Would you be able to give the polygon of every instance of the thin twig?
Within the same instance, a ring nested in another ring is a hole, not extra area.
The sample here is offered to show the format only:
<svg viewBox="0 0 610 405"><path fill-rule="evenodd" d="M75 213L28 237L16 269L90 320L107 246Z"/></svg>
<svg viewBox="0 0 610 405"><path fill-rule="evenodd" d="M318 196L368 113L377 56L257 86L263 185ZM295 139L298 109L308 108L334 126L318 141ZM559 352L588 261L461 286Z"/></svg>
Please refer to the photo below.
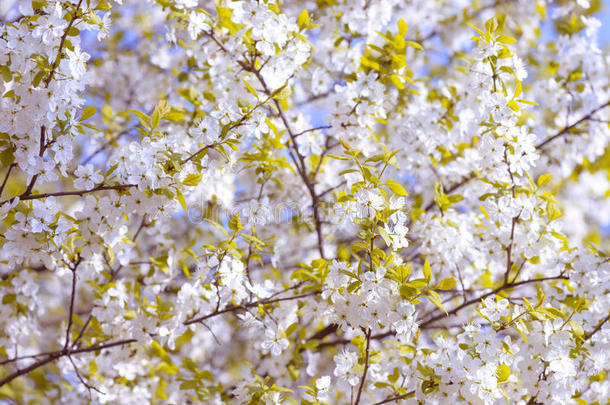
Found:
<svg viewBox="0 0 610 405"><path fill-rule="evenodd" d="M369 366L370 342L371 333L371 329L368 329L365 333L366 340L365 359L364 368L357 394L356 398L355 405L359 404L364 387L367 374Z"/></svg>
<svg viewBox="0 0 610 405"><path fill-rule="evenodd" d="M29 195L23 194L19 196L8 199L0 202L0 206L6 203L11 203L15 198L19 198L22 201L26 200L30 200L41 199L49 197L76 196L81 196L86 194L93 193L98 191L111 190L121 190L130 188L137 187L137 184L127 184L123 185L112 185L114 186L101 185L92 189L88 190L79 190L56 192L45 193Z"/></svg>
<svg viewBox="0 0 610 405"><path fill-rule="evenodd" d="M9 177L12 170L16 165L17 164L13 163L11 164L10 164L7 170L7 172L1 186L0 187L0 198L2 194Z"/></svg>
<svg viewBox="0 0 610 405"><path fill-rule="evenodd" d="M579 124L592 118L592 116L600 110L606 107L610 106L610 99L608 101L601 105L596 108L572 124L566 126L560 131L554 135L548 138L536 146L536 149L541 149L549 143L562 136L569 133L569 131L579 125Z"/></svg>

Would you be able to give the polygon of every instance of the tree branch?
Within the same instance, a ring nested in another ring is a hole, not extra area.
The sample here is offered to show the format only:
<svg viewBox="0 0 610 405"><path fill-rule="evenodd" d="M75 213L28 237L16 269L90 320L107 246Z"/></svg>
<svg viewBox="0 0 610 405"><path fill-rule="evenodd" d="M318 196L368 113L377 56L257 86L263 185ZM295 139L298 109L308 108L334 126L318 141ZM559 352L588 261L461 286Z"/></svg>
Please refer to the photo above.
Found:
<svg viewBox="0 0 610 405"><path fill-rule="evenodd" d="M271 299L269 298L247 303L240 305L232 305L222 310L215 311L209 314L195 318L187 320L182 324L189 325L201 322L214 317L227 313L245 309L258 306L259 305L264 305L274 303L299 299L318 294L321 292L319 290L315 290L310 292L299 295L288 297L279 298ZM285 290L281 292L288 291Z"/></svg>
<svg viewBox="0 0 610 405"><path fill-rule="evenodd" d="M11 374L0 380L0 387L23 375L27 374L32 371L64 356L97 351L100 350L132 343L136 342L136 339L126 339L113 342L103 343L85 348L73 350L65 349L58 351L45 354L46 358L37 361L30 365Z"/></svg>
<svg viewBox="0 0 610 405"><path fill-rule="evenodd" d="M91 193L99 191L110 190L120 190L127 189L133 187L137 187L137 184L127 184L125 185L117 185L109 186L101 185L92 189L88 190L79 190L56 192L45 193L29 195L23 194L19 196L8 199L4 201L0 202L0 206L6 203L12 202L15 198L19 198L21 201L39 199L50 197L75 196L80 196Z"/></svg>
<svg viewBox="0 0 610 405"><path fill-rule="evenodd" d="M564 135L569 133L569 131L577 126L583 122L588 120L592 118L595 113L606 107L610 106L610 99L608 101L601 105L596 108L572 124L565 127L560 131L554 135L548 138L536 146L536 149L540 149L556 139Z"/></svg>
<svg viewBox="0 0 610 405"><path fill-rule="evenodd" d="M371 333L371 329L369 329L365 332L366 342L365 357L365 361L364 368L357 394L356 398L355 405L359 405L361 397L363 391L368 370L369 366L370 343Z"/></svg>

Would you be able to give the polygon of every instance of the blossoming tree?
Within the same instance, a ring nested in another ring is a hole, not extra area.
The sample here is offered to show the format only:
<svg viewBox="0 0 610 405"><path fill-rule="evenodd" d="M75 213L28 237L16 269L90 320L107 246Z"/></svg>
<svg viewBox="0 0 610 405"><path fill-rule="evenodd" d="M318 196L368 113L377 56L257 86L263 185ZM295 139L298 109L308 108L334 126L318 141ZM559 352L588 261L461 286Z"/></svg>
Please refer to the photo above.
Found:
<svg viewBox="0 0 610 405"><path fill-rule="evenodd" d="M598 43L600 1L498 0L239 0L66 0L2 1L0 31L0 403L222 404L549 403L605 404L610 393L610 263L606 227L610 222L610 57Z"/></svg>

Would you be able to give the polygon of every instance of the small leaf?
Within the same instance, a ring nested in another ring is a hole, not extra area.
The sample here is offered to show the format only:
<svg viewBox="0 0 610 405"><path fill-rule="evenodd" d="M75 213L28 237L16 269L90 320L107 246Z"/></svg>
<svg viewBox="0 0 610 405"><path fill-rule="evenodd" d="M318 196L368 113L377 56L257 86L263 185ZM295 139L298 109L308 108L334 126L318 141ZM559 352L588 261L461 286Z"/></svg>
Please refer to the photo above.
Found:
<svg viewBox="0 0 610 405"><path fill-rule="evenodd" d="M476 31L479 35L484 36L485 34L484 32L473 25L469 23L468 24L469 26Z"/></svg>
<svg viewBox="0 0 610 405"><path fill-rule="evenodd" d="M539 187L542 187L550 182L552 178L552 175L548 173L542 175L538 178L537 183Z"/></svg>
<svg viewBox="0 0 610 405"><path fill-rule="evenodd" d="M405 36L408 32L408 26L406 22L402 19L401 18L398 22L398 30L400 35Z"/></svg>
<svg viewBox="0 0 610 405"><path fill-rule="evenodd" d="M458 281L454 278L445 278L438 283L437 288L437 289L444 290L449 290L455 286L457 282Z"/></svg>
<svg viewBox="0 0 610 405"><path fill-rule="evenodd" d="M231 217L228 224L230 229L236 232L240 231L243 227L240 220L239 216L239 212Z"/></svg>
<svg viewBox="0 0 610 405"><path fill-rule="evenodd" d="M423 46L416 42L410 41L405 41L405 45L408 46L421 50L424 50Z"/></svg>
<svg viewBox="0 0 610 405"><path fill-rule="evenodd" d="M133 114L137 116L140 123L143 127L149 129L151 128L150 117L144 113L140 111L136 110L128 110L128 112Z"/></svg>
<svg viewBox="0 0 610 405"><path fill-rule="evenodd" d="M508 44L513 44L517 42L518 41L514 38L510 36L504 35L502 35L497 38L496 37L496 41L501 43Z"/></svg>
<svg viewBox="0 0 610 405"><path fill-rule="evenodd" d="M81 116L80 121L84 121L90 118L95 114L97 110L95 106L88 106L84 108L82 113Z"/></svg>
<svg viewBox="0 0 610 405"><path fill-rule="evenodd" d="M193 173L188 175L187 175L185 179L182 183L187 186L196 186L201 182L203 175L202 173Z"/></svg>
<svg viewBox="0 0 610 405"><path fill-rule="evenodd" d="M428 291L428 295L426 296L429 300L432 303L438 308L445 312L448 315L447 311L445 309L442 305L442 301L440 297L436 292L432 291Z"/></svg>
<svg viewBox="0 0 610 405"><path fill-rule="evenodd" d="M185 116L182 112L175 110L174 110L167 113L163 116L163 119L174 122L181 122L183 121Z"/></svg>
<svg viewBox="0 0 610 405"><path fill-rule="evenodd" d="M492 33L496 31L498 27L498 21L496 17L492 17L485 23L485 27L489 33Z"/></svg>
<svg viewBox="0 0 610 405"><path fill-rule="evenodd" d="M537 106L540 105L536 102L530 101L522 99L518 99L517 102L519 102L525 104Z"/></svg>
<svg viewBox="0 0 610 405"><path fill-rule="evenodd" d="M399 288L399 292L402 297L406 299L408 299L418 294L419 294L419 289L409 285L401 285Z"/></svg>
<svg viewBox="0 0 610 405"><path fill-rule="evenodd" d="M401 196L408 196L408 194L406 190L405 190L403 186L393 180L390 179L385 182L385 185L389 188L395 193Z"/></svg>
<svg viewBox="0 0 610 405"><path fill-rule="evenodd" d="M251 86L249 82L242 78L242 80L244 83L248 91L254 96L258 99L259 98L257 93L255 89Z"/></svg>
<svg viewBox="0 0 610 405"><path fill-rule="evenodd" d="M423 274L426 280L429 281L431 277L431 271L429 263L427 259L426 259L423 266Z"/></svg>
<svg viewBox="0 0 610 405"><path fill-rule="evenodd" d="M573 334L579 337L583 337L585 334L585 332L582 326L576 321L572 319L572 320L569 321Z"/></svg>
<svg viewBox="0 0 610 405"><path fill-rule="evenodd" d="M176 189L176 198L179 202L183 209L185 213L186 215L187 213L187 206L185 198L182 192L178 189Z"/></svg>
<svg viewBox="0 0 610 405"><path fill-rule="evenodd" d="M299 324L298 322L295 322L288 327L285 332L286 336L290 336L295 332L297 331Z"/></svg>
<svg viewBox="0 0 610 405"><path fill-rule="evenodd" d="M308 28L307 27L310 22L310 17L308 11L304 8L299 14L297 18L297 22L300 29Z"/></svg>

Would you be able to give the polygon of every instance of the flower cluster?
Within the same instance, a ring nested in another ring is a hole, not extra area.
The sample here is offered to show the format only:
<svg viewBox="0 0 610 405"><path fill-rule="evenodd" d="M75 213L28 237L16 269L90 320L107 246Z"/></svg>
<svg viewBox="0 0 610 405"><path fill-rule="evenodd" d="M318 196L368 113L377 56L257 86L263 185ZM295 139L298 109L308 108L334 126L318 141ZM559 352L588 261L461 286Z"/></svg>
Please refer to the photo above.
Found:
<svg viewBox="0 0 610 405"><path fill-rule="evenodd" d="M610 237L610 58L602 43L596 1L335 0L331 1L263 0L202 1L196 0L2 0L0 18L0 397L12 403L187 404L385 404L389 403L554 404L607 403L610 386Z"/></svg>

